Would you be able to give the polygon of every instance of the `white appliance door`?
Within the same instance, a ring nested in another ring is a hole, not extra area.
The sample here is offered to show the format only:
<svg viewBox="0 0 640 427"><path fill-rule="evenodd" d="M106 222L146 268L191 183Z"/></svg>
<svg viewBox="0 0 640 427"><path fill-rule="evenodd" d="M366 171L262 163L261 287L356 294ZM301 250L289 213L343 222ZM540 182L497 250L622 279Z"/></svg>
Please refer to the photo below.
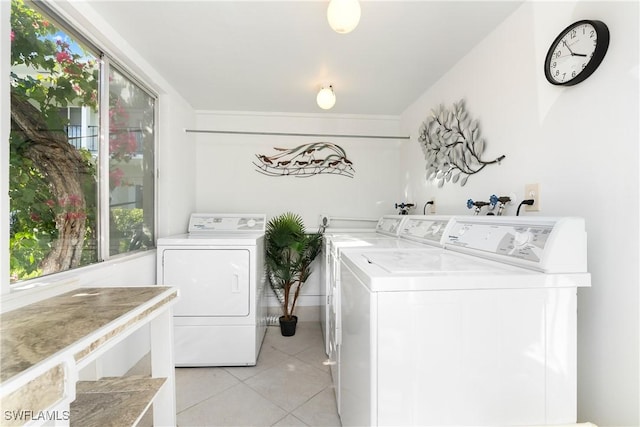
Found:
<svg viewBox="0 0 640 427"><path fill-rule="evenodd" d="M211 316L249 316L250 302L250 280L249 276L250 256L249 250L245 249L168 249L163 252L163 283L169 286L177 286L180 291L180 298L174 307L174 316L194 316L198 317Z"/></svg>

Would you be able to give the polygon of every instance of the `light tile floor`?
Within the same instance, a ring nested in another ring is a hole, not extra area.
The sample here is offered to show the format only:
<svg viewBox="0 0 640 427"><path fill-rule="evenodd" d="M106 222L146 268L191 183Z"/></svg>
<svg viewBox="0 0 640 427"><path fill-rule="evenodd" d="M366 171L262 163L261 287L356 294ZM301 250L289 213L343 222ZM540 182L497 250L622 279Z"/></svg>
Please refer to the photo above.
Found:
<svg viewBox="0 0 640 427"><path fill-rule="evenodd" d="M340 426L330 372L326 357L319 322L302 322L297 325L296 334L292 337L282 337L278 327L268 327L257 364L253 367L176 368L177 422L180 427L199 426Z"/></svg>

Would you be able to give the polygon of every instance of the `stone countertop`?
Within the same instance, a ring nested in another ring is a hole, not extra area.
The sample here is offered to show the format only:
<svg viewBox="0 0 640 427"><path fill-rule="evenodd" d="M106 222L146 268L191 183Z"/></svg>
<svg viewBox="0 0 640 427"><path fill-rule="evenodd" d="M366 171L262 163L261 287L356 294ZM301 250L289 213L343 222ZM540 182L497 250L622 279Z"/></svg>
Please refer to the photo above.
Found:
<svg viewBox="0 0 640 427"><path fill-rule="evenodd" d="M82 342L95 336L97 331L103 330L105 341L117 326L123 328L136 321L137 317L168 302L177 296L177 289L163 286L150 286L148 287L128 287L82 288L57 296L5 313L0 316L0 383L4 383L49 358L66 350L74 351L76 361L90 353L100 342ZM123 324L122 316L135 315ZM78 342L83 344L77 347Z"/></svg>

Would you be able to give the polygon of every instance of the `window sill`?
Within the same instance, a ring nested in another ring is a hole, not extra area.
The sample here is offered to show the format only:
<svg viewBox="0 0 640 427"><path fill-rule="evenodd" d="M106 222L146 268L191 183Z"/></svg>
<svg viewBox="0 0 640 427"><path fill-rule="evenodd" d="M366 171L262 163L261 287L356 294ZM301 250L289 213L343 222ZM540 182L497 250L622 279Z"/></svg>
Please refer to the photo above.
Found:
<svg viewBox="0 0 640 427"><path fill-rule="evenodd" d="M5 312L72 290L92 284L86 282L83 278L100 272L105 269L110 269L127 262L146 257L151 256L155 259L156 253L155 249L143 250L130 254L124 254L113 257L109 260L41 277L23 281L10 285L9 293L2 295L1 304L1 312Z"/></svg>

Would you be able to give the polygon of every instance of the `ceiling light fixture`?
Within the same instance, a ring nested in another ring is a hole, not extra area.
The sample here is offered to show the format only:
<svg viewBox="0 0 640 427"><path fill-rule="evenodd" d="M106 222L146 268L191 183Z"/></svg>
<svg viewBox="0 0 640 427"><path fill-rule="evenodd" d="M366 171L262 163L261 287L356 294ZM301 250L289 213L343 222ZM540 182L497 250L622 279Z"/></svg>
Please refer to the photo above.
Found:
<svg viewBox="0 0 640 427"><path fill-rule="evenodd" d="M318 92L316 100L319 107L325 110L331 109L335 105L336 97L332 85L327 86L329 87L322 87L320 91Z"/></svg>
<svg viewBox="0 0 640 427"><path fill-rule="evenodd" d="M327 17L329 24L333 30L341 34L345 34L354 30L358 25L361 15L361 8L358 0L330 0L327 11Z"/></svg>

